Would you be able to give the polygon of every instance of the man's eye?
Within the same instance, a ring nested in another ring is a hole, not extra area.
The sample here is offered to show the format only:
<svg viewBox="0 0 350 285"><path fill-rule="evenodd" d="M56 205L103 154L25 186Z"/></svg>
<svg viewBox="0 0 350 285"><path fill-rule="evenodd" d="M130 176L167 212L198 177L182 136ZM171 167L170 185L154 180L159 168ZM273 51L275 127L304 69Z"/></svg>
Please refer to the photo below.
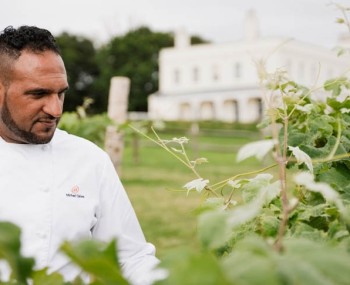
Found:
<svg viewBox="0 0 350 285"><path fill-rule="evenodd" d="M46 95L49 94L45 91L37 90L39 91L34 91L28 92L28 94L36 97L41 97Z"/></svg>
<svg viewBox="0 0 350 285"><path fill-rule="evenodd" d="M34 92L30 94L36 97L42 97L46 95L46 93L42 92Z"/></svg>

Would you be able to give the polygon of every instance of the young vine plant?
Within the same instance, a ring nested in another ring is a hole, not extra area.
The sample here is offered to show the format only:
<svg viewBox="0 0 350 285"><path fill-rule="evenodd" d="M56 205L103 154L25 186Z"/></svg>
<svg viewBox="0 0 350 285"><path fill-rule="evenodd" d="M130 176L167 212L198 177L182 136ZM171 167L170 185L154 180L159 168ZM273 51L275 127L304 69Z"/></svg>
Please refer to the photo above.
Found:
<svg viewBox="0 0 350 285"><path fill-rule="evenodd" d="M237 163L253 156L260 160L271 161L270 165L244 173L236 174L222 181L213 182L200 174L200 164L207 162L206 158L190 159L186 151L186 144L190 141L185 137L164 140L152 129L153 135L146 134L133 127L135 131L140 133L163 149L193 172L195 178L183 186L186 192L196 191L204 198L199 211L198 220L198 236L202 247L200 251L177 251L164 262L164 266L169 270L169 278L156 284L299 284L349 284L350 276L350 120L350 79L345 75L328 80L320 86L308 88L289 79L287 72L281 69L271 73L267 72L263 60L258 65L258 72L264 94L265 116L258 127L268 131L266 139L250 143L242 147L237 154ZM345 17L341 22L349 26L349 21ZM321 93L326 94L321 99L316 95Z"/></svg>

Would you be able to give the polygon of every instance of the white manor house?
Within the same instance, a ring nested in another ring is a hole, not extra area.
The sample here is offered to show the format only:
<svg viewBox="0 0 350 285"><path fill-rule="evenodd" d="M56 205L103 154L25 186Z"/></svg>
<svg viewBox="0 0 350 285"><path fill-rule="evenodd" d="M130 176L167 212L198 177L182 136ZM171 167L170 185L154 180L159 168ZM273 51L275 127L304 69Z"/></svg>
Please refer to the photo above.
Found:
<svg viewBox="0 0 350 285"><path fill-rule="evenodd" d="M255 13L251 10L247 14L244 25L244 39L233 43L191 45L190 40L185 31L177 31L175 38L175 47L162 49L159 56L159 91L148 96L148 117L153 120L217 120L231 122L249 123L258 121L263 113L263 92L261 88L255 63L260 60L265 59L267 72L274 72L277 68L286 70L290 79L309 87L317 85L322 85L325 80L341 75L350 67L349 57L338 57L335 51L320 46L280 37L272 38L261 38ZM344 37L339 41L339 45L350 47L348 37Z"/></svg>

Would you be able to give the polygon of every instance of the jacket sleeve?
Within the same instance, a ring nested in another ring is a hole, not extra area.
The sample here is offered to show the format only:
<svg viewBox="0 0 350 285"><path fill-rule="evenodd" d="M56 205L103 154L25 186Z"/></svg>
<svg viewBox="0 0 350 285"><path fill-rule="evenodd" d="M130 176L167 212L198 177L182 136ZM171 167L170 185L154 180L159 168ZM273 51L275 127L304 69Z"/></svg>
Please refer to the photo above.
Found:
<svg viewBox="0 0 350 285"><path fill-rule="evenodd" d="M99 195L100 199L98 208L96 212L97 222L92 231L93 238L104 241L109 241L116 237L118 244L118 257L124 277L133 285L143 285L152 284L155 280L159 279L159 271L154 269L160 261L155 257L155 247L151 244L146 242L144 235L140 226L133 208L122 184L107 154L105 162L100 184Z"/></svg>

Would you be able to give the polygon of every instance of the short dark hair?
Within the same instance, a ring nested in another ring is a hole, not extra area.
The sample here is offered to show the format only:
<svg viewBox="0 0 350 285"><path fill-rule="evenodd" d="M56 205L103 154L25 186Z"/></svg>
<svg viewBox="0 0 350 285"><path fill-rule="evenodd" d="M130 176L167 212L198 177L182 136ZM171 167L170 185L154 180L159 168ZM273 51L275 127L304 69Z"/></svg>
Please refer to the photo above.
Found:
<svg viewBox="0 0 350 285"><path fill-rule="evenodd" d="M0 34L0 80L8 81L11 70L12 63L16 60L21 56L21 52L25 50L35 53L40 53L46 51L51 51L59 55L60 55L60 51L58 46L54 37L48 30L40 28L33 26L21 26L17 29L12 26L7 26Z"/></svg>
<svg viewBox="0 0 350 285"><path fill-rule="evenodd" d="M9 26L0 33L0 54L7 54L11 57L19 57L22 50L28 50L34 52L52 51L60 55L60 51L55 39L51 33L48 30L39 28L34 26L22 26L16 29L11 26Z"/></svg>

